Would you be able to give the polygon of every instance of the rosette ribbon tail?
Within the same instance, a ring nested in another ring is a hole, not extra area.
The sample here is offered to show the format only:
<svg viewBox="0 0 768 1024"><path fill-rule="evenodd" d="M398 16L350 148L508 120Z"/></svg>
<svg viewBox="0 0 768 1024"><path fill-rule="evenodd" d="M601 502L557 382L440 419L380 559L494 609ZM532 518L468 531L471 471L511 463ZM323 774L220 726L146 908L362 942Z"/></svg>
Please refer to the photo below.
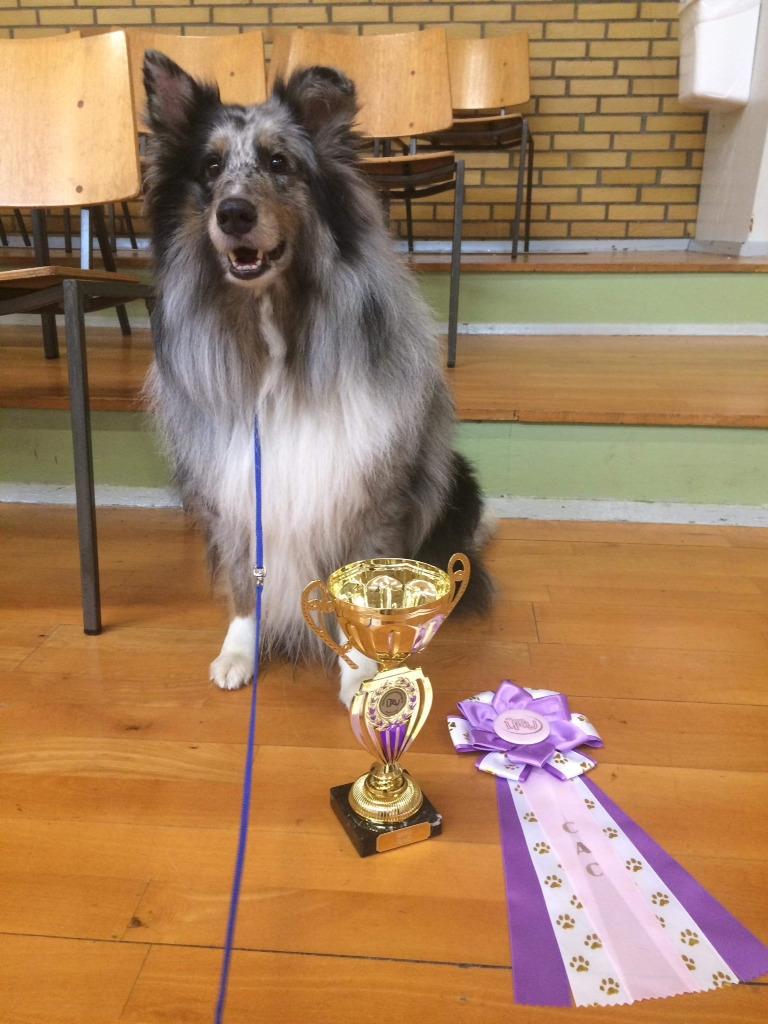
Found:
<svg viewBox="0 0 768 1024"><path fill-rule="evenodd" d="M461 717L449 719L450 734L457 751L479 751L478 769L495 775L516 1001L523 1004L553 1006L613 1005L713 989L768 974L768 948L733 917L661 847L591 781L581 777L595 762L574 749L576 745L602 746L598 733L584 715L572 715L565 698L550 691L527 690L507 681L495 693L488 691L460 704Z"/></svg>

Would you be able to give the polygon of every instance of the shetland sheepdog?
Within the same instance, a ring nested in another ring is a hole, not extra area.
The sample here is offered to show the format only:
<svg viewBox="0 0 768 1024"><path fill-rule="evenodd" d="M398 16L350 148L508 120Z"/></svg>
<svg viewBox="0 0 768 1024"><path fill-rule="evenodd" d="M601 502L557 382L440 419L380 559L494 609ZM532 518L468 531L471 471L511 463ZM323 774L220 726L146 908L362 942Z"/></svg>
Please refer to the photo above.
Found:
<svg viewBox="0 0 768 1024"><path fill-rule="evenodd" d="M263 456L262 512L267 575L263 593L262 654L300 659L321 657L321 645L303 621L299 598L306 583L354 560L380 556L412 557L444 567L453 551L464 551L472 561L472 576L462 608L483 611L493 590L479 554L487 532L479 486L467 461L451 448L455 411L444 379L435 324L387 230L381 202L360 169L354 84L337 70L313 66L277 83L267 102L253 106L222 105L216 87L195 80L165 56L151 50L145 55L144 76L148 100L147 207L151 223L158 296L151 320L157 350L147 388L186 508L196 516L205 531L213 571L228 592L232 617L220 653L211 666L211 680L224 689L240 688L251 678L255 644L253 574L254 545L253 424L258 417ZM341 663L341 700L348 704L360 681L376 673L375 663L361 659L356 672Z"/></svg>

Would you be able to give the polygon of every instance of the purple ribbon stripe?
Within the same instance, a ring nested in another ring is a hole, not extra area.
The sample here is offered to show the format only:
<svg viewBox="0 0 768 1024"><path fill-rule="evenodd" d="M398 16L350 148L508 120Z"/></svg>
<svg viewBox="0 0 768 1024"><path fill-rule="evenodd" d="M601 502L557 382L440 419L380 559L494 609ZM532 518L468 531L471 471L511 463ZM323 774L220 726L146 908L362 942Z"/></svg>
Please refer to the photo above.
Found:
<svg viewBox="0 0 768 1024"><path fill-rule="evenodd" d="M571 990L540 886L532 864L507 779L498 778L496 782L502 853L506 885L507 910L513 966L514 989L516 1001L524 1005L568 1007L572 1005Z"/></svg>

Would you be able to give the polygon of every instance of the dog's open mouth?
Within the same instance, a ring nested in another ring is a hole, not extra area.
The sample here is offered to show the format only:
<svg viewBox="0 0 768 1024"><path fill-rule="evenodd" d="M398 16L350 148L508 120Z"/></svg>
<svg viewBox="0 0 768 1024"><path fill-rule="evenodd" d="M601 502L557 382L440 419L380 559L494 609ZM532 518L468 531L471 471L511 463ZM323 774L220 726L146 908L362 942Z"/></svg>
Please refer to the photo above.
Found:
<svg viewBox="0 0 768 1024"><path fill-rule="evenodd" d="M242 280L250 280L260 277L270 268L272 264L280 258L285 250L285 243L282 243L268 253L258 249L243 247L235 248L227 253L229 264L229 270L232 275Z"/></svg>

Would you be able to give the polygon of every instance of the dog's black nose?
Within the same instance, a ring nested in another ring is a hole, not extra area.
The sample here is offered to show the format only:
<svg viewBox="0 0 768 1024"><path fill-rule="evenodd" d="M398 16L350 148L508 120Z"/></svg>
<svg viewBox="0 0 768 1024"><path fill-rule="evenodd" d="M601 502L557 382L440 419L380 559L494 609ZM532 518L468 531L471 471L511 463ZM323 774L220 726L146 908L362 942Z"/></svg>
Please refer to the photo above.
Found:
<svg viewBox="0 0 768 1024"><path fill-rule="evenodd" d="M257 212L255 206L247 200L240 198L229 198L221 201L217 209L216 216L218 225L224 233L234 236L241 236L247 234L257 221Z"/></svg>

